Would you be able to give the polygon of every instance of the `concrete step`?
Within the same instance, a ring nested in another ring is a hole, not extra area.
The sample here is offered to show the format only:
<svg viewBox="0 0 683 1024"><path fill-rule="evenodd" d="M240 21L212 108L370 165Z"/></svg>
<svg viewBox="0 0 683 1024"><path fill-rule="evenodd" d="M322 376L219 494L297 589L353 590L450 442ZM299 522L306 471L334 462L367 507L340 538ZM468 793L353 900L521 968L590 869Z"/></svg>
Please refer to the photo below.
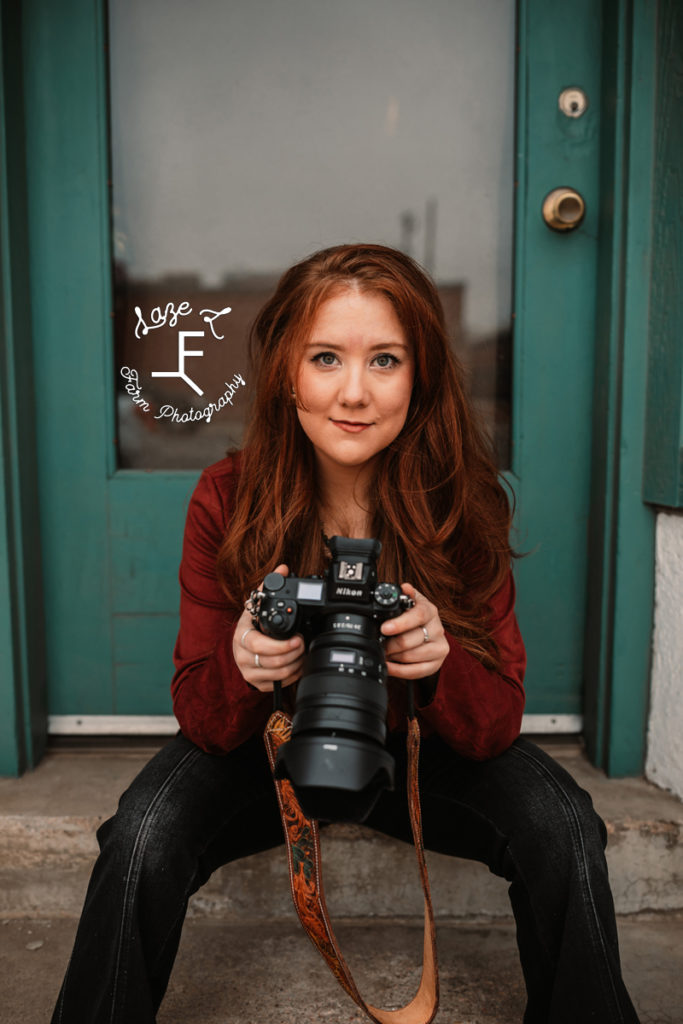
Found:
<svg viewBox="0 0 683 1024"><path fill-rule="evenodd" d="M97 847L94 834L98 824L114 812L119 795L154 751L153 747L117 749L64 749L50 752L36 770L19 779L0 779L0 917L39 916L48 918L79 915ZM641 779L610 780L589 764L577 743L543 742L545 746L591 794L609 829L608 860L617 913L683 910L683 844L681 837L683 806L676 798ZM359 826L339 825L327 830L323 848L326 894L332 915L345 918L409 918L422 915L422 901L413 849ZM215 918L225 922L292 919L284 849L278 849L248 858L220 870L191 901L190 915ZM509 917L506 883L478 864L428 853L428 861L436 916L443 920Z"/></svg>

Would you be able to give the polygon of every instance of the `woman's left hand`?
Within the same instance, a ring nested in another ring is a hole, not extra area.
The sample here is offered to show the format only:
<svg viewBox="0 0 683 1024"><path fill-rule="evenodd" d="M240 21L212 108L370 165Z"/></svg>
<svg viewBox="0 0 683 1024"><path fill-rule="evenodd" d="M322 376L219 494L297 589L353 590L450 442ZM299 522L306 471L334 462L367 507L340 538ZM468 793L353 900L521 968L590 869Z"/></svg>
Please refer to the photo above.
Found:
<svg viewBox="0 0 683 1024"><path fill-rule="evenodd" d="M395 618L387 620L382 624L381 631L386 637L384 649L387 660L387 671L390 676L405 679L422 679L438 672L449 652L449 647L437 608L411 585L404 582L402 592L414 600L414 606Z"/></svg>

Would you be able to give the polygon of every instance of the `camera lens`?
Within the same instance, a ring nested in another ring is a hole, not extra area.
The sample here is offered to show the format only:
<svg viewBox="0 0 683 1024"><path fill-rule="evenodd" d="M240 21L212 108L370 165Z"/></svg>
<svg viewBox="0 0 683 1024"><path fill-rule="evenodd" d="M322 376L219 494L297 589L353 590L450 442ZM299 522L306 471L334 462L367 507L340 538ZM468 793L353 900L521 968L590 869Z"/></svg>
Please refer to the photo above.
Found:
<svg viewBox="0 0 683 1024"><path fill-rule="evenodd" d="M394 760L385 749L387 704L386 667L377 623L369 616L346 613L326 615L309 647L302 678L299 683L290 741L279 749L276 766L276 777L289 779L294 787L300 804L306 816L328 821L364 821L384 789L393 788Z"/></svg>

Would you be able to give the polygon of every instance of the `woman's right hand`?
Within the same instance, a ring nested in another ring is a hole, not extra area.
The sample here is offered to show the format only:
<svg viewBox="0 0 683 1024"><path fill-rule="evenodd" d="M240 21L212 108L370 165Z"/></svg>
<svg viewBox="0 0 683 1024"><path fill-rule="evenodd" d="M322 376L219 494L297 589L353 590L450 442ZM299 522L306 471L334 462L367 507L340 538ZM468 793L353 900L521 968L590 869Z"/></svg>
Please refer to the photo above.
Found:
<svg viewBox="0 0 683 1024"><path fill-rule="evenodd" d="M291 685L297 681L301 675L305 650L303 638L300 634L285 640L281 640L269 637L263 634L253 626L250 613L245 609L237 622L233 636L233 652L236 664L247 683L262 692L273 692L273 680L280 680L283 687ZM289 572L287 565L281 564L274 571L286 576Z"/></svg>

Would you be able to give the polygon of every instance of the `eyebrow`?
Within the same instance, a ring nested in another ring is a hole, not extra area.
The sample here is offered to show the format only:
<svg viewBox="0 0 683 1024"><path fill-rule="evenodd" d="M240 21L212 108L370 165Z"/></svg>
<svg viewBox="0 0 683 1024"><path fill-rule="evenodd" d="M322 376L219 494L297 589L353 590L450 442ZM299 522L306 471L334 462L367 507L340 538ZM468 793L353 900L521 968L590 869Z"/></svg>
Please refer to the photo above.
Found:
<svg viewBox="0 0 683 1024"><path fill-rule="evenodd" d="M410 347L402 342L391 340L374 344L370 346L369 351L377 351L389 348L399 348L408 351ZM333 350L342 350L345 346L324 340L318 341L311 341L306 344L305 348L320 347L324 347Z"/></svg>

